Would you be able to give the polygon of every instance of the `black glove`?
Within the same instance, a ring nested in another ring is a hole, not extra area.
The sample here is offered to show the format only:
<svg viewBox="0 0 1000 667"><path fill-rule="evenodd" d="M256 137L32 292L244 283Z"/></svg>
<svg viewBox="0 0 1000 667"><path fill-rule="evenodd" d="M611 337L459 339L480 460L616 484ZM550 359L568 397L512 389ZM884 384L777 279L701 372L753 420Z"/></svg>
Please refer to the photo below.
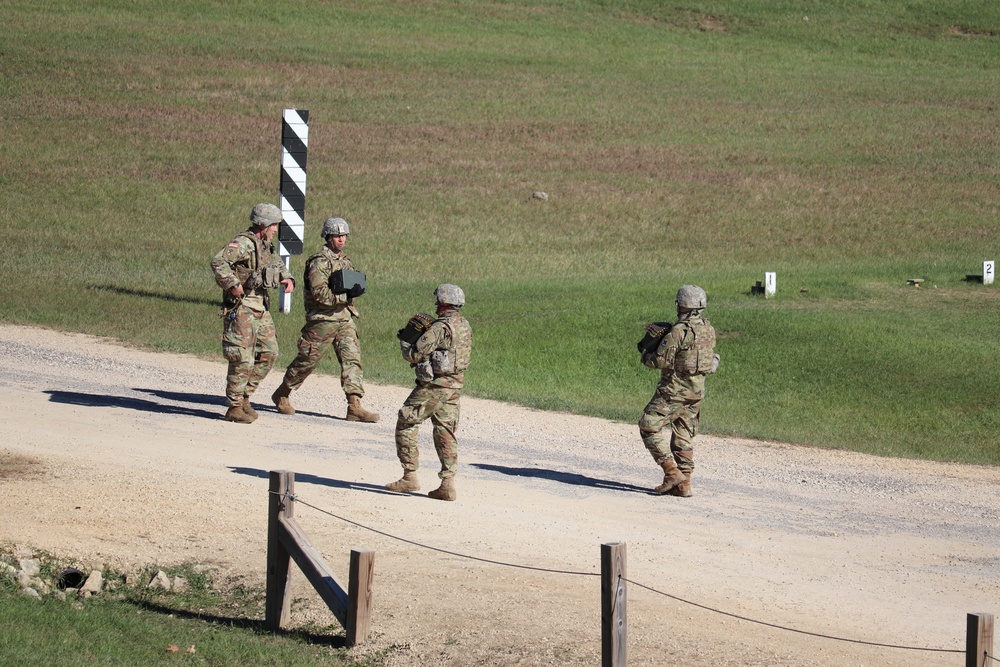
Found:
<svg viewBox="0 0 1000 667"><path fill-rule="evenodd" d="M353 299L359 297L365 293L365 287L358 284L356 284L347 291L348 296Z"/></svg>

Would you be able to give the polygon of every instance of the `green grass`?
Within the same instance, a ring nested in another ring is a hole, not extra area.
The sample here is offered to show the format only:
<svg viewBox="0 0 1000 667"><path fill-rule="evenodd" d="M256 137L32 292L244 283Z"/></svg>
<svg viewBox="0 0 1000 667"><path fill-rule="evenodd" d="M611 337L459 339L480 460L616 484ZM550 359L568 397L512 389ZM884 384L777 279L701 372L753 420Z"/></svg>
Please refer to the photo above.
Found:
<svg viewBox="0 0 1000 667"><path fill-rule="evenodd" d="M6 129L0 161L9 239L0 266L14 285L0 302L0 319L109 336L154 349L218 356L219 323L208 259L241 228L253 203L276 199L280 113L287 106L311 110L306 251L319 249L319 222L336 213L353 224L348 252L370 279L361 325L367 377L378 382L410 383L392 334L416 310L429 310L434 285L448 280L465 287L476 340L467 393L535 406L635 421L656 380L633 353L644 323L672 317L672 295L682 283L700 283L711 297L707 314L720 330L723 367L709 382L704 430L903 456L998 464L995 289L962 281L999 254L995 226L1000 210L1000 4L990 1L635 1L462 2L146 2L2 2L7 38L0 47L0 114ZM289 316L276 316L283 364L290 361L302 317L300 294ZM778 272L779 296L766 302L746 294L766 270ZM528 199L536 189L550 193L547 202ZM927 279L920 289L904 286L913 276Z"/></svg>
<svg viewBox="0 0 1000 667"><path fill-rule="evenodd" d="M105 590L99 595L80 600L74 592L57 599L57 575L66 567L81 567L46 553L37 558L43 568L40 577L52 589L39 600L25 596L12 576L0 573L0 652L6 665L110 666L154 665L275 666L374 667L384 656L380 653L360 663L347 659L343 631L337 626L300 628L275 635L263 629L263 595L234 578L221 582L190 564L164 569L171 578L180 575L190 583L185 592L167 592L127 583L124 573L104 571ZM0 560L18 567L11 548L4 548ZM158 568L153 568L137 581L148 581Z"/></svg>

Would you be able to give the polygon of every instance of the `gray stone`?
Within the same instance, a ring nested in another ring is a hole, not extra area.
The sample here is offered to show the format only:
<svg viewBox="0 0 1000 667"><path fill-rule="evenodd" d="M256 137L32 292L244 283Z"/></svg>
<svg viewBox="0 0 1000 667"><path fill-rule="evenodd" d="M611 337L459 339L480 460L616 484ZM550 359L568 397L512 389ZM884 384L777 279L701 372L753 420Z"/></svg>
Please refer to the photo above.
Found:
<svg viewBox="0 0 1000 667"><path fill-rule="evenodd" d="M32 597L36 599L41 599L41 595L34 589L29 587L25 587L21 589L21 594L25 596Z"/></svg>
<svg viewBox="0 0 1000 667"><path fill-rule="evenodd" d="M169 591L171 586L169 578L161 569L154 576L147 585L147 588L158 588L164 590Z"/></svg>
<svg viewBox="0 0 1000 667"><path fill-rule="evenodd" d="M34 577L40 575L40 564L37 559L23 558L19 560L20 570L25 573L30 577Z"/></svg>
<svg viewBox="0 0 1000 667"><path fill-rule="evenodd" d="M103 585L103 578L102 573L98 570L93 570L85 583L81 588L81 593L86 593L97 594L101 592Z"/></svg>
<svg viewBox="0 0 1000 667"><path fill-rule="evenodd" d="M176 592L180 592L188 589L189 587L188 581L184 578L177 576L172 581L171 589Z"/></svg>

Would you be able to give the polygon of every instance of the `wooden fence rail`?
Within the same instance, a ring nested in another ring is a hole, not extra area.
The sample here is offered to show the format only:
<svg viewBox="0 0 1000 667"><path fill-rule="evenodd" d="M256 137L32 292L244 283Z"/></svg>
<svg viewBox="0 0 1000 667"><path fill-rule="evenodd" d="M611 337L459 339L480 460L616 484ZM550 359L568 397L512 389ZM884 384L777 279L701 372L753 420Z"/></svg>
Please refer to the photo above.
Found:
<svg viewBox="0 0 1000 667"><path fill-rule="evenodd" d="M280 470L270 472L265 625L270 631L277 631L290 620L291 593L290 580L290 560L294 561L346 631L347 645L352 646L366 641L370 631L374 551L367 549L356 549L351 551L348 589L344 588L337 580L321 555L310 543L304 532L294 519L294 472Z"/></svg>

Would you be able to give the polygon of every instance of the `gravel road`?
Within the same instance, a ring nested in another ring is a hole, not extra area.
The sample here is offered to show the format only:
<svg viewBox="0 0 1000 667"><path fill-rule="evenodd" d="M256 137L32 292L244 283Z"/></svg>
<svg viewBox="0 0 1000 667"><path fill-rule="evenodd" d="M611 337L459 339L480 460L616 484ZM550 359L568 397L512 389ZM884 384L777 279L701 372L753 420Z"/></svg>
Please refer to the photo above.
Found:
<svg viewBox="0 0 1000 667"><path fill-rule="evenodd" d="M698 436L693 498L653 497L647 491L659 477L632 424L543 412L495 402L463 398L457 503L442 503L418 494L391 494L381 485L400 476L391 433L407 388L371 385L364 403L383 415L377 425L345 422L346 404L335 377L313 376L292 398L298 414L280 416L267 399L281 378L273 371L254 400L261 419L249 426L223 422L225 363L180 355L148 353L89 336L0 324L0 450L40 461L39 475L0 481L0 540L125 569L144 564L203 563L262 587L264 576L268 472L282 468L296 472L299 522L333 568L345 579L350 548L375 549L374 636L358 655L388 650L385 665L594 665L600 663L600 544L625 541L628 555L628 644L630 665L964 665L966 613L1000 611L1000 469L881 458L796 445ZM301 576L294 577L293 623L330 623L332 618ZM424 491L436 487L436 462L428 426L420 432Z"/></svg>

